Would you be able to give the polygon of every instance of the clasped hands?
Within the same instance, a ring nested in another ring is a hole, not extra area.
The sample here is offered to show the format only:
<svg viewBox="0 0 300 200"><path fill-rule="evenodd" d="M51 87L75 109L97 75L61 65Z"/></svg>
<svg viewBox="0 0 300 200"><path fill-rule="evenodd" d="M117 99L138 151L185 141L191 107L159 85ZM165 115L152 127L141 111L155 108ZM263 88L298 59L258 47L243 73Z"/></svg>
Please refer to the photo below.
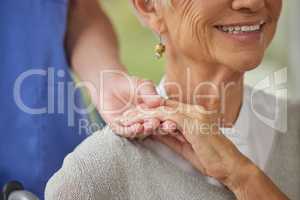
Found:
<svg viewBox="0 0 300 200"><path fill-rule="evenodd" d="M213 177L228 187L232 191L238 190L242 183L248 178L244 172L250 170L255 167L248 158L241 154L232 142L221 133L218 124L218 120L220 116L218 112L205 110L203 107L196 105L189 105L170 100L164 100L161 106L155 108L151 108L141 105L127 111L112 123L111 127L116 134L132 139L149 137L163 143L183 157L187 160L204 175Z"/></svg>

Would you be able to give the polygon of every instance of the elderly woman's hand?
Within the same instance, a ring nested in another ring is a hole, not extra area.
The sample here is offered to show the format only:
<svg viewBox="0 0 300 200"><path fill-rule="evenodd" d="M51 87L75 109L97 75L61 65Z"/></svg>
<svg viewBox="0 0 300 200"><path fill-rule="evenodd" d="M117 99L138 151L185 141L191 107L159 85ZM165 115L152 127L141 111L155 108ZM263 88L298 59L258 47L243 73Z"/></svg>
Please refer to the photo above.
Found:
<svg viewBox="0 0 300 200"><path fill-rule="evenodd" d="M160 122L171 121L177 124L177 128L182 134L186 140L186 142L177 139L170 135L153 134L153 138L160 141L168 146L188 160L199 170L205 175L215 178L227 186L233 188L238 181L236 173L243 169L247 169L252 167L251 161L241 154L234 144L221 133L218 127L219 114L216 112L210 112L199 106L195 105L188 105L166 99L164 107L160 107L156 109L136 109L120 121L126 126L129 126L133 123L142 123L148 119L159 119Z"/></svg>
<svg viewBox="0 0 300 200"><path fill-rule="evenodd" d="M249 199L267 194L265 191L273 192L274 198L282 197L278 199L287 199L269 179L267 176L236 148L234 144L222 134L218 127L220 116L217 111L207 111L202 107L195 105L188 105L174 101L166 100L163 107L152 109L136 109L129 112L131 113L118 121L125 126L129 126L135 123L143 123L149 119L154 119L158 120L162 123L167 121L176 123L178 131L175 131L173 126L173 132L180 132L184 138L183 140L170 135L152 134L153 139L160 141L168 146L187 160L204 175L215 178L226 186L235 194L238 199ZM254 185L260 185L261 191L255 190L251 192L248 187L252 187Z"/></svg>

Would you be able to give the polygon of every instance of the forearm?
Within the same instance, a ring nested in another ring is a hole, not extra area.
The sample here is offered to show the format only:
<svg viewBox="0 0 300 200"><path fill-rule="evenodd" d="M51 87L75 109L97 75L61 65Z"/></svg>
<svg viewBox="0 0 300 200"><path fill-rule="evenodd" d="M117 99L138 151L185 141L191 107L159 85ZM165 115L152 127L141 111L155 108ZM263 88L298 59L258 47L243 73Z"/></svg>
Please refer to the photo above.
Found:
<svg viewBox="0 0 300 200"><path fill-rule="evenodd" d="M118 41L112 25L100 5L98 0L72 0L70 3L68 29L66 39L66 44L71 66L74 71L81 80L86 81L93 84L94 87L98 92L91 95L93 101L96 105L97 103L95 102L98 97L100 79L100 73L104 70L116 70L127 71L121 64L119 53Z"/></svg>
<svg viewBox="0 0 300 200"><path fill-rule="evenodd" d="M246 177L239 180L242 180L237 185L239 186L232 189L236 196L238 200L251 200L255 199L260 200L286 200L288 199L285 194L281 192L279 188L272 182L270 178L265 175L262 171L255 166L251 166L244 170L244 175L240 175Z"/></svg>
<svg viewBox="0 0 300 200"><path fill-rule="evenodd" d="M110 69L116 67L118 70L120 66L120 61L118 43L116 35L110 22L97 0L70 0L69 19L67 38L67 49L70 57L70 61L75 71L82 72L87 71L86 68L90 68L96 65L95 69L109 68Z"/></svg>

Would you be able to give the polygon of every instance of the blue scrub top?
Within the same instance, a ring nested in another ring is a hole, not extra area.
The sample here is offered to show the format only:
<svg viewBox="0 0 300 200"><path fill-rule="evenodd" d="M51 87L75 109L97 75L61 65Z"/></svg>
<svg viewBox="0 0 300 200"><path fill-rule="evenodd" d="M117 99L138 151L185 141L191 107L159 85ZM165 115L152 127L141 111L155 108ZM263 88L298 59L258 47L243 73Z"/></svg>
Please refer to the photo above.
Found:
<svg viewBox="0 0 300 200"><path fill-rule="evenodd" d="M0 91L1 95L0 102L0 188L8 181L17 180L23 183L25 188L33 192L43 199L44 189L48 179L61 167L64 157L70 152L86 137L86 129L80 128L80 120L86 120L85 116L72 111L72 107L75 98L76 106L81 103L78 93L74 99L71 91L69 95L72 81L67 60L65 55L64 42L68 4L67 0L1 0L0 11Z"/></svg>

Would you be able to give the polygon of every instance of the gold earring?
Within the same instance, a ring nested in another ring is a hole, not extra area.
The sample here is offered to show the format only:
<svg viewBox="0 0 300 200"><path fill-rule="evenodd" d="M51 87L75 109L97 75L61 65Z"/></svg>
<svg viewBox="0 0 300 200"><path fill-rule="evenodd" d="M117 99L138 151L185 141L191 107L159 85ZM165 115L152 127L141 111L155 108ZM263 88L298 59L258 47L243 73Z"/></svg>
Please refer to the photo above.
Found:
<svg viewBox="0 0 300 200"><path fill-rule="evenodd" d="M166 47L162 42L161 35L160 38L160 43L155 46L155 57L158 59L162 58L163 54L165 53Z"/></svg>

